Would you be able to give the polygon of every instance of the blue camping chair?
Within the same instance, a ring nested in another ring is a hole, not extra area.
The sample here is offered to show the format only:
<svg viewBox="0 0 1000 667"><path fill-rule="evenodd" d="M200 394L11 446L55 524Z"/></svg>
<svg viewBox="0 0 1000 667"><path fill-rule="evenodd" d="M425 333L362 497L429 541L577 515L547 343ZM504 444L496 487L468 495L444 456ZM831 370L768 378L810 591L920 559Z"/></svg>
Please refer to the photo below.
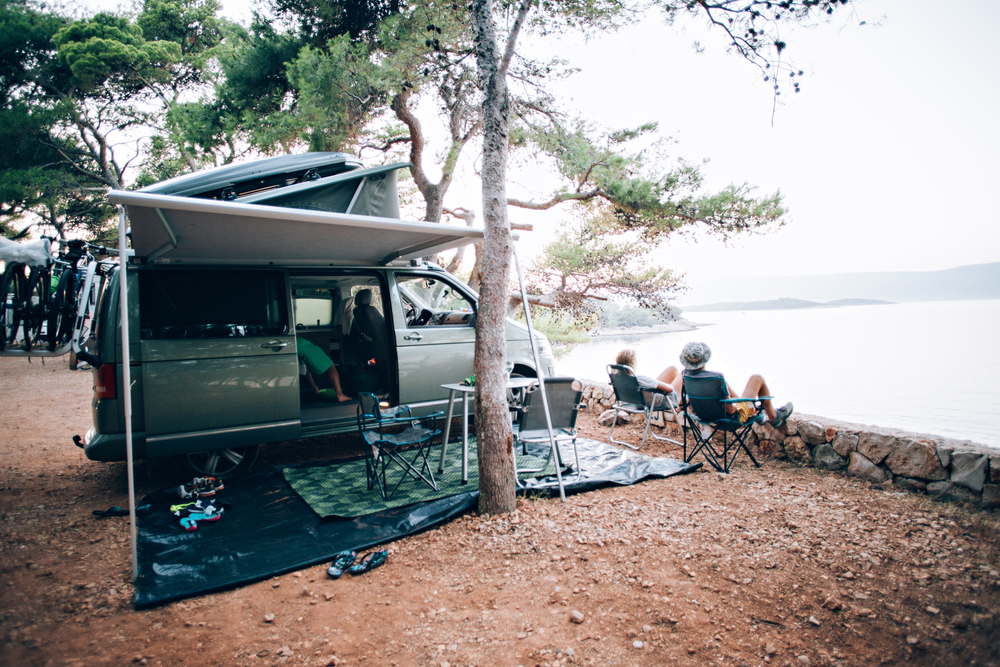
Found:
<svg viewBox="0 0 1000 667"><path fill-rule="evenodd" d="M639 385L633 369L627 365L613 364L607 366L607 371L617 399L612 409L624 411L629 414L644 414L646 421L646 428L642 439L638 447L627 442L614 440L613 434L617 419L612 420L609 436L610 442L628 447L634 450L642 449L650 433L651 419L653 413L671 412L677 414L674 404L669 400L668 395L658 392L644 391ZM681 446L683 444L670 438L657 435L654 431L652 435L656 440L665 441Z"/></svg>
<svg viewBox="0 0 1000 667"><path fill-rule="evenodd" d="M431 419L431 428L424 427L420 421L412 419L409 406L384 409L380 407L379 400L373 393L361 392L358 396L357 420L359 431L365 443L366 471L368 489L377 488L383 500L390 500L404 480L409 479L424 483L435 491L439 490L429 463L429 454L433 437L441 433L437 428L437 418L444 414L438 411L422 419ZM387 470L393 463L400 468L399 476L390 492ZM405 424L406 429L394 433L385 431L397 430Z"/></svg>
<svg viewBox="0 0 1000 667"><path fill-rule="evenodd" d="M717 471L728 473L740 451L745 451L756 467L761 467L746 444L754 424L766 422L766 416L762 410L762 402L773 397L768 396L755 398L730 398L723 374L703 372L703 377L683 377L684 459L688 463L700 452ZM756 412L745 422L741 422L738 413L729 414L726 410L726 404L751 403ZM718 431L724 435L721 450L713 446L712 438ZM690 456L687 451L689 432L694 441Z"/></svg>

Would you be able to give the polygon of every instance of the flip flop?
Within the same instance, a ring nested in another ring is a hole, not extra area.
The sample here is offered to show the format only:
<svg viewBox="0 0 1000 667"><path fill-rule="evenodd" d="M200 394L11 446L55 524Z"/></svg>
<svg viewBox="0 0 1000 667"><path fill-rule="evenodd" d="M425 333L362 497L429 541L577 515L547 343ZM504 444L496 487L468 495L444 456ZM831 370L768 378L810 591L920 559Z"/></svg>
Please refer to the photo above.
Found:
<svg viewBox="0 0 1000 667"><path fill-rule="evenodd" d="M387 560L388 554L386 550L378 550L365 555L359 563L350 567L348 571L353 575L358 575L383 565Z"/></svg>
<svg viewBox="0 0 1000 667"><path fill-rule="evenodd" d="M126 508L124 509L115 505L107 510L93 510L92 513L95 516L100 518L128 516L130 511ZM136 514L147 514L151 509L150 503L136 508Z"/></svg>
<svg viewBox="0 0 1000 667"><path fill-rule="evenodd" d="M328 576L335 579L339 578L343 573L343 571L353 564L357 557L357 553L353 551L345 551L337 554L334 558L333 562L327 571Z"/></svg>

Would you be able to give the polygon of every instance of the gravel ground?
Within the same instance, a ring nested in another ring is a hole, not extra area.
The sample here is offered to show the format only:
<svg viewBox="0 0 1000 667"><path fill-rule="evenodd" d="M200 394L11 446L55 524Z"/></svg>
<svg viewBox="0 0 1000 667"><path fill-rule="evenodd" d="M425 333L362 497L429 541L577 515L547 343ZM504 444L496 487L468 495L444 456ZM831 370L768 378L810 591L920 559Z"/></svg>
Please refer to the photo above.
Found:
<svg viewBox="0 0 1000 667"><path fill-rule="evenodd" d="M557 499L533 497L519 499L517 513L496 517L470 516L392 544L388 564L361 577L329 580L322 565L238 589L139 612L133 611L127 519L94 519L90 510L127 504L125 465L89 462L69 439L89 426L90 374L68 372L65 362L0 359L4 419L0 423L0 512L3 536L0 546L0 663L14 665L371 665L461 667L469 665L795 665L1000 665L998 523L994 515L879 488L842 475L768 460L760 470L739 463L730 476L701 472ZM328 458L333 448L348 454L357 446L353 437L264 448L259 466ZM169 466L143 462L136 469L139 494L177 483ZM581 418L583 435L605 440L607 433L589 414ZM647 453L678 457L679 450L648 444ZM637 443L642 429L631 425L615 431Z"/></svg>

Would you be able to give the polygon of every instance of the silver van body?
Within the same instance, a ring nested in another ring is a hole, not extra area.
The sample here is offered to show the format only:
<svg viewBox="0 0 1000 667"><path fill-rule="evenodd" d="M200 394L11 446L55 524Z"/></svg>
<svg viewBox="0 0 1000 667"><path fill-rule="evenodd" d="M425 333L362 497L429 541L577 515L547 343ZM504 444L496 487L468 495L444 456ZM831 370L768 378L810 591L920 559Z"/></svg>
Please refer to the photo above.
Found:
<svg viewBox="0 0 1000 667"><path fill-rule="evenodd" d="M408 404L417 416L444 408L449 393L440 385L460 381L472 373L478 295L446 271L417 258L482 239L482 230L399 221L395 185L395 166L367 170L354 165L350 171L241 195L224 197L225 179L206 179L219 196L202 198L145 191L112 193L112 200L127 209L135 258L128 268L130 358L134 455L138 458L175 457L192 472L220 474L245 470L252 464L257 445L356 430L356 401L339 403L307 389L299 357L299 340L306 339L333 361L347 394L371 390L391 405ZM118 272L110 278L98 305L93 342L100 365L95 370L94 425L82 443L89 459L111 461L126 459ZM509 319L507 326L507 354L516 374L553 376L554 361L548 341L536 332L543 368L535 369L527 328ZM353 214L359 206L398 217Z"/></svg>

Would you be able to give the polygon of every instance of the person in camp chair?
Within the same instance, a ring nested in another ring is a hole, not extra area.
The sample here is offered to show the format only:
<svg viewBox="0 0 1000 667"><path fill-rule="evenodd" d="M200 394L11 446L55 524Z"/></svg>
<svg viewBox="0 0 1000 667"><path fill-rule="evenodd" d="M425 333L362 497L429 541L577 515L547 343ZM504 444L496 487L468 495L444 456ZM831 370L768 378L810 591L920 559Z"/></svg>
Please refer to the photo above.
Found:
<svg viewBox="0 0 1000 667"><path fill-rule="evenodd" d="M681 405L681 398L682 378L679 370L673 366L669 366L655 378L639 374L636 370L636 352L631 349L623 349L618 353L615 364L629 366L633 370L640 389L651 392L658 396L668 396L675 406ZM656 398L653 407L658 407L662 399Z"/></svg>
<svg viewBox="0 0 1000 667"><path fill-rule="evenodd" d="M711 357L711 350L707 344L700 342L689 342L684 347L679 358L684 368L681 377L722 377L721 373L706 370L705 366ZM726 383L730 398L755 398L771 395L764 378L758 374L753 374L748 381L742 394L736 394L730 385ZM782 427L793 411L793 404L789 402L776 410L773 406L771 399L762 401L762 407L769 420L768 424L776 429ZM737 414L740 422L745 423L757 412L749 401L725 405L726 412L731 415Z"/></svg>
<svg viewBox="0 0 1000 667"><path fill-rule="evenodd" d="M317 346L304 338L298 337L296 341L298 358L302 361L306 368L305 378L307 383L316 395L320 395L320 390L315 381L314 376L326 376L336 393L338 402L348 401L352 399L342 391L338 371L330 358Z"/></svg>

